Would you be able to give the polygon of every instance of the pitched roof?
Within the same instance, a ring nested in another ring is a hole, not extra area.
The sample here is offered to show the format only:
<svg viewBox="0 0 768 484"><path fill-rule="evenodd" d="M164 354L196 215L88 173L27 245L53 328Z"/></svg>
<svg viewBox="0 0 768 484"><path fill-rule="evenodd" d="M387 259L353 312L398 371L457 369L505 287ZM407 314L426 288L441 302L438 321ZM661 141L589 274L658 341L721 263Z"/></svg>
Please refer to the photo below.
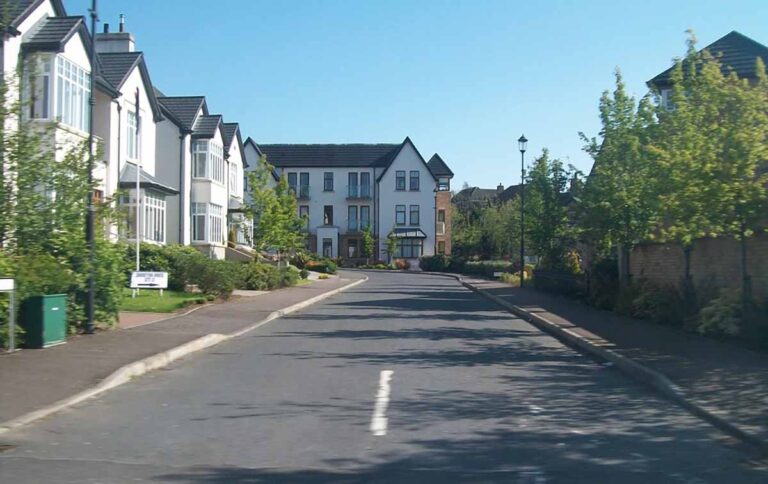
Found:
<svg viewBox="0 0 768 484"><path fill-rule="evenodd" d="M144 55L142 52L117 52L113 53L97 53L98 71L99 75L118 93L134 68L138 68L144 82L146 93L156 121L162 119L161 111L149 74ZM122 93L129 96L132 93Z"/></svg>
<svg viewBox="0 0 768 484"><path fill-rule="evenodd" d="M198 116L192 129L193 133L192 134L193 137L207 138L211 138L215 137L216 131L221 127L222 121L222 115L201 115L203 116Z"/></svg>
<svg viewBox="0 0 768 484"><path fill-rule="evenodd" d="M517 185L512 185L503 190L497 197L500 202L505 202L512 199L516 197L520 194L523 185L519 184Z"/></svg>
<svg viewBox="0 0 768 484"><path fill-rule="evenodd" d="M169 195L174 195L180 192L174 188L164 184L148 173L142 168L140 171L140 176L139 183L140 187L155 189ZM120 171L119 180L119 186L122 188L135 188L136 184L136 165L132 163L127 162Z"/></svg>
<svg viewBox="0 0 768 484"><path fill-rule="evenodd" d="M387 167L399 149L401 144L261 144L257 146L267 157L268 162L275 167Z"/></svg>
<svg viewBox="0 0 768 484"><path fill-rule="evenodd" d="M768 66L768 47L736 31L732 31L701 50L706 50L718 59L722 66L722 70L725 75L733 71L741 78L756 78L756 61L759 56L763 61ZM674 67L671 67L648 81L649 85L660 87L669 85Z"/></svg>
<svg viewBox="0 0 768 484"><path fill-rule="evenodd" d="M223 141L225 146L225 150L228 150L229 146L231 146L233 140L238 133L239 127L239 123L222 123L222 127Z"/></svg>
<svg viewBox="0 0 768 484"><path fill-rule="evenodd" d="M427 164L428 167L434 176L448 176L452 177L454 174L447 165L436 152L432 157Z"/></svg>
<svg viewBox="0 0 768 484"><path fill-rule="evenodd" d="M0 0L0 24L5 23L6 18L8 20L7 25L1 26L5 29L9 28L13 30L13 35L18 35L16 29L24 20L30 14L39 6L47 0ZM53 6L56 17L65 17L66 13L62 0L50 0Z"/></svg>
<svg viewBox="0 0 768 484"><path fill-rule="evenodd" d="M499 191L495 189L485 189L477 187L468 187L458 192L453 198L454 201L459 202L484 202L493 200L498 195Z"/></svg>
<svg viewBox="0 0 768 484"><path fill-rule="evenodd" d="M207 108L204 96L176 96L172 97L164 96L165 97L157 97L161 107L165 109L172 117L180 123L182 128L186 129L191 131L198 111L202 108L204 115L207 115Z"/></svg>
<svg viewBox="0 0 768 484"><path fill-rule="evenodd" d="M26 51L62 51L67 41L79 31L87 38L88 34L82 16L71 16L67 17L47 17L36 24L34 28L27 32L22 43L22 49ZM87 49L90 45L88 41L83 40Z"/></svg>

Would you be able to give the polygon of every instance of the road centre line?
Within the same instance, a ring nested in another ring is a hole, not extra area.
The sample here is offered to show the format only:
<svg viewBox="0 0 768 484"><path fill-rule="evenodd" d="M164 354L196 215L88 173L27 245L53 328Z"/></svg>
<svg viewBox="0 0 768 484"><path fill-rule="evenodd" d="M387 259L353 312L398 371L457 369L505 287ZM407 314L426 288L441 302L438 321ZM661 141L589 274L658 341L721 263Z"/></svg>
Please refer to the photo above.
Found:
<svg viewBox="0 0 768 484"><path fill-rule="evenodd" d="M373 414L370 426L370 429L374 436L385 436L387 432L388 420L386 416L386 411L388 406L391 387L390 382L393 374L393 370L382 370L380 373L379 386L375 401Z"/></svg>

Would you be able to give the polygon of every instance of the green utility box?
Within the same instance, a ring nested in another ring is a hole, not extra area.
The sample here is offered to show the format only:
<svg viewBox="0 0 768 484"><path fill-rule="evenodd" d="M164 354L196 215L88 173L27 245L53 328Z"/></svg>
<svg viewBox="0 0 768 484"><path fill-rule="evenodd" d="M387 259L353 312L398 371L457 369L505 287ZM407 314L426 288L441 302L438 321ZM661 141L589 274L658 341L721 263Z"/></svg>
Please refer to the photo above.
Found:
<svg viewBox="0 0 768 484"><path fill-rule="evenodd" d="M29 297L21 304L20 323L25 332L24 340L26 348L44 348L65 342L67 333L67 316L66 312L67 294L58 294Z"/></svg>

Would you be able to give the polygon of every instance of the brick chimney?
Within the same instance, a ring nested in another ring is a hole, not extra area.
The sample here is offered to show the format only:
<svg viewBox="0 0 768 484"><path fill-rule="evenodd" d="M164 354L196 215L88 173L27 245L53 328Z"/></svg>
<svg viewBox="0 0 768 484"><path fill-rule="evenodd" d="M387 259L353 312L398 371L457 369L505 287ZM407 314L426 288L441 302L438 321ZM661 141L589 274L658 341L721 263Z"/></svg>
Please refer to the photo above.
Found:
<svg viewBox="0 0 768 484"><path fill-rule="evenodd" d="M503 184L499 183L496 189L498 194L504 191L504 187Z"/></svg>
<svg viewBox="0 0 768 484"><path fill-rule="evenodd" d="M125 31L125 15L120 13L119 32L109 33L109 24L104 23L104 33L97 33L95 38L96 44L96 51L100 53L131 52L135 51L135 42L133 37L130 33Z"/></svg>

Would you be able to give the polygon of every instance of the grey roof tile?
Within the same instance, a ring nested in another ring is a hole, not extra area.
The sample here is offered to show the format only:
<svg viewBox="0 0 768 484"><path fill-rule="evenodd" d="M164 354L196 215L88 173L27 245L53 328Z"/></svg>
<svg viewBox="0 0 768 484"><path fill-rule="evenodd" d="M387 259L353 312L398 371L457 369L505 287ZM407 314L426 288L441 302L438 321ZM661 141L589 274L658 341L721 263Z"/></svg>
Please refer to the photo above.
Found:
<svg viewBox="0 0 768 484"><path fill-rule="evenodd" d="M259 148L267 156L267 160L271 165L278 167L387 167L398 151L400 144L258 144Z"/></svg>
<svg viewBox="0 0 768 484"><path fill-rule="evenodd" d="M142 168L140 172L139 186L145 188L152 188L160 191L166 194L171 195L180 193L174 188L164 184L148 173ZM122 188L135 188L136 182L136 165L132 163L126 163L120 171L119 180L119 186Z"/></svg>
<svg viewBox="0 0 768 484"><path fill-rule="evenodd" d="M724 73L728 74L732 69L739 77L752 79L756 77L756 61L759 56L768 66L768 47L736 31L732 31L714 42L703 49L708 51L714 56L718 57ZM650 80L647 84L659 87L669 86L671 77L674 67L671 67Z"/></svg>
<svg viewBox="0 0 768 484"><path fill-rule="evenodd" d="M202 108L204 113L206 112L205 105L205 98L202 96L176 96L170 97L167 96L158 98L160 105L168 111L176 119L181 123L183 128L193 130L193 124L198 111Z"/></svg>
<svg viewBox="0 0 768 484"><path fill-rule="evenodd" d="M222 115L204 115L198 117L195 122L192 135L195 137L207 138L211 138L215 136L216 132L220 125L222 120Z"/></svg>
<svg viewBox="0 0 768 484"><path fill-rule="evenodd" d="M121 52L117 53L97 53L100 70L100 74L113 86L117 89L119 89L131 71L140 61L143 54L140 52Z"/></svg>
<svg viewBox="0 0 768 484"><path fill-rule="evenodd" d="M49 17L42 20L31 30L25 34L22 43L22 48L29 51L40 50L62 50L66 41L70 39L80 28L84 28L83 17L79 16L73 16L69 17Z"/></svg>
<svg viewBox="0 0 768 484"><path fill-rule="evenodd" d="M428 167L434 176L453 176L454 174L447 165L436 152L427 164Z"/></svg>
<svg viewBox="0 0 768 484"><path fill-rule="evenodd" d="M239 128L239 123L222 123L223 141L226 148L224 149L228 149L236 135Z"/></svg>

